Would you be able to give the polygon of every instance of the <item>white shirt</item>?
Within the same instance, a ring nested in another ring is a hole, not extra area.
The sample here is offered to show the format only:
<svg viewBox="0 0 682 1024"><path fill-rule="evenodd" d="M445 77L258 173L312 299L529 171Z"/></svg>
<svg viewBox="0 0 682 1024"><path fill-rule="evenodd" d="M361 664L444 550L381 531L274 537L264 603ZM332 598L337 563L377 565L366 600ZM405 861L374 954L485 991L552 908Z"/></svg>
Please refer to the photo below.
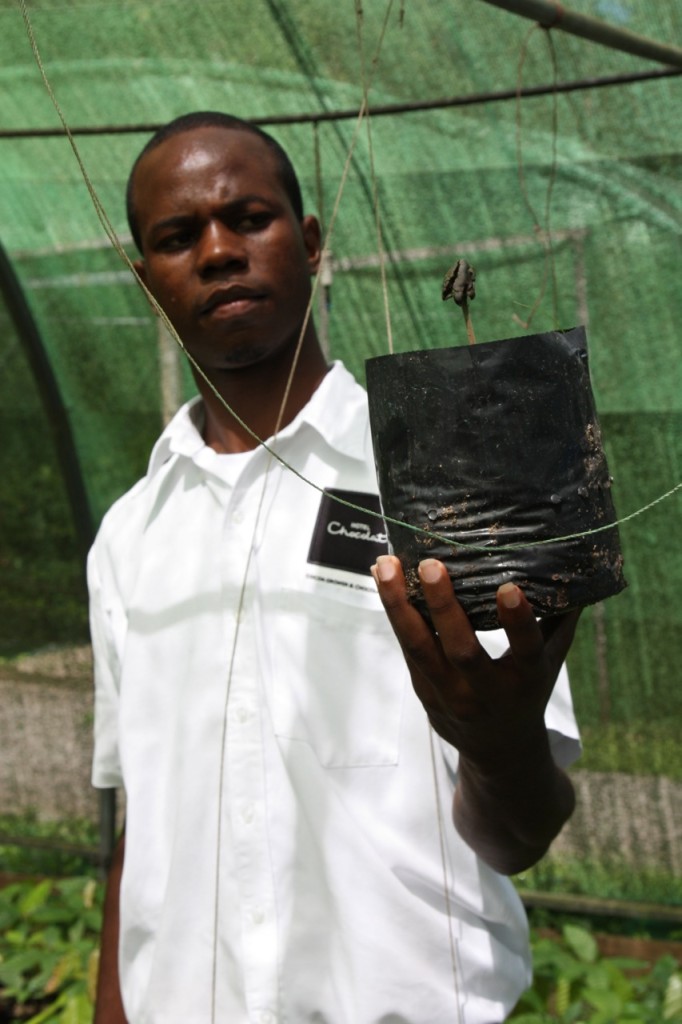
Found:
<svg viewBox="0 0 682 1024"><path fill-rule="evenodd" d="M364 391L336 364L297 419L280 433L273 446L304 479L284 468L262 448L239 456L218 455L205 445L197 428L203 408L196 400L181 410L154 448L147 476L107 513L89 560L92 631L96 662L95 786L125 786L127 805L126 852L121 897L120 967L123 998L130 1024L308 1024L489 1024L502 1020L530 979L526 918L511 883L484 865L458 836L450 819L457 754L431 733L370 576L307 560L322 495L308 484L376 494ZM557 760L567 764L577 753L577 733L564 672L547 713ZM493 633L482 635L489 648L507 646Z"/></svg>

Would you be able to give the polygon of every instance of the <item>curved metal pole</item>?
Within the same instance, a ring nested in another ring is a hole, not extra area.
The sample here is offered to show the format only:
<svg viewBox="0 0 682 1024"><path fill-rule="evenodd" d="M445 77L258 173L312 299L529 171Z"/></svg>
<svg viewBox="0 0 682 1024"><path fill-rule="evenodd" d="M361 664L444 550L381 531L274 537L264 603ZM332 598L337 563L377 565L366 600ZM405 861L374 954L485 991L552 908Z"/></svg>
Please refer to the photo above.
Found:
<svg viewBox="0 0 682 1024"><path fill-rule="evenodd" d="M50 425L57 456L65 485L79 550L83 563L94 538L94 526L92 514L68 416L45 346L14 269L1 243L0 245L0 293L3 297L30 365Z"/></svg>
<svg viewBox="0 0 682 1024"><path fill-rule="evenodd" d="M373 105L371 112L373 118L432 110L442 110L458 107L516 100L520 98L641 83L675 77L682 73L681 68L668 67L594 77L516 88L479 92L449 97L434 98L408 102ZM251 123L263 127L283 125L311 124L316 125L326 122L358 119L359 107L319 111L308 113L274 114L252 119ZM153 134L163 126L161 122L116 125L110 124L70 127L71 136L98 136L132 134ZM61 125L49 128L0 128L0 139L29 139L63 137L65 132Z"/></svg>
<svg viewBox="0 0 682 1024"><path fill-rule="evenodd" d="M67 411L43 341L17 276L2 244L0 244L0 293L3 297L30 365L50 425L71 511L79 551L84 567L87 554L94 538L94 521ZM98 858L102 872L106 872L115 845L116 790L101 790L99 808L99 826L100 838Z"/></svg>
<svg viewBox="0 0 682 1024"><path fill-rule="evenodd" d="M669 66L682 68L682 49L664 44L610 24L590 16L572 12L557 0L482 0L491 5L538 22L544 28L558 29L594 42Z"/></svg>

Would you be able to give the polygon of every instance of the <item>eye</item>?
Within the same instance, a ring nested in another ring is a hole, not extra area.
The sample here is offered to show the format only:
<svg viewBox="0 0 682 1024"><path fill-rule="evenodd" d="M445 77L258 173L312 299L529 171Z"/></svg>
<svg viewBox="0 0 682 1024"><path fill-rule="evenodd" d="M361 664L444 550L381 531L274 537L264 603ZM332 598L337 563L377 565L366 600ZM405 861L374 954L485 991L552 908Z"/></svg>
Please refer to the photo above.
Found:
<svg viewBox="0 0 682 1024"><path fill-rule="evenodd" d="M258 231L263 230L268 227L274 218L274 214L268 210L253 210L242 213L238 220L238 230L246 232Z"/></svg>
<svg viewBox="0 0 682 1024"><path fill-rule="evenodd" d="M192 244L194 237L194 233L189 229L182 228L172 231L160 237L156 242L155 249L161 253L181 251L187 248Z"/></svg>

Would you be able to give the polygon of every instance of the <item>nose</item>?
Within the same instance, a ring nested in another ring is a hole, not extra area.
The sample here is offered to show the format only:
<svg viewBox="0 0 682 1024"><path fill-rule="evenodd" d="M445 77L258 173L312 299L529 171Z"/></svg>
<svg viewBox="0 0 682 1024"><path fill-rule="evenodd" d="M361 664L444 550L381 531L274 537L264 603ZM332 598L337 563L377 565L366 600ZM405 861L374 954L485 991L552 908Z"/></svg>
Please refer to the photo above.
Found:
<svg viewBox="0 0 682 1024"><path fill-rule="evenodd" d="M223 271L227 268L243 268L247 262L244 238L221 221L216 219L209 222L205 227L201 235L197 249L197 264L199 272L202 276L210 275L216 271Z"/></svg>

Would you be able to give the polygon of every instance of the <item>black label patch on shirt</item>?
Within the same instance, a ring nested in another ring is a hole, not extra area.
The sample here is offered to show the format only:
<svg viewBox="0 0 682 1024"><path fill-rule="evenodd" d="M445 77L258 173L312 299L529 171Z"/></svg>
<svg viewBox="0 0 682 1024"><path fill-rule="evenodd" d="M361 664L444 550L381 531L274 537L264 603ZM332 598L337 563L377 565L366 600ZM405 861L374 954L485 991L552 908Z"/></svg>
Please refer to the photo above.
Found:
<svg viewBox="0 0 682 1024"><path fill-rule="evenodd" d="M388 552L388 542L384 523L381 518L349 507L333 499L338 497L360 507L380 514L380 498L375 494L328 488L322 498L308 555L308 563L356 573L368 574L377 557Z"/></svg>

